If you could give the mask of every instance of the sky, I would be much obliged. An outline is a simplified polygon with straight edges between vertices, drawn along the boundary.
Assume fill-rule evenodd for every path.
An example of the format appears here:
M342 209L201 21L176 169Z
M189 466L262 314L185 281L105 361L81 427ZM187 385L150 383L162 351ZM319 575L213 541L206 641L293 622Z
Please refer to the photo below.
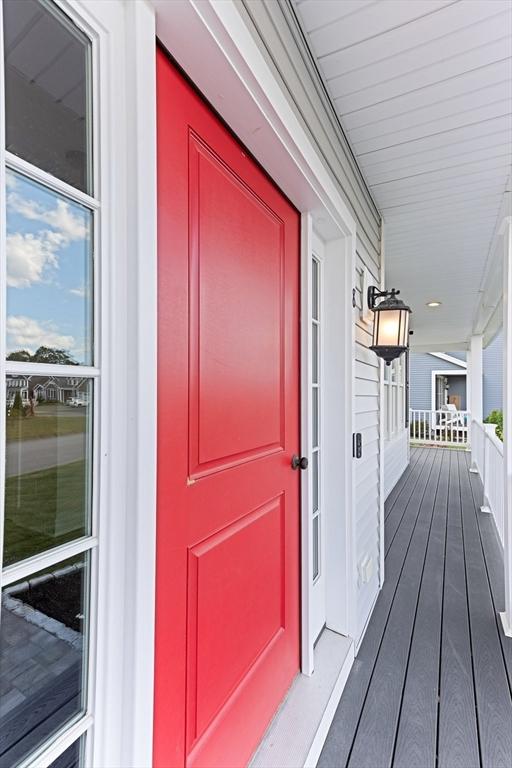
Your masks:
M92 231L92 215L88 209L51 191L19 174L8 170L7 177L7 353L24 348L32 353L41 345L67 350L76 361L87 365L91 364Z

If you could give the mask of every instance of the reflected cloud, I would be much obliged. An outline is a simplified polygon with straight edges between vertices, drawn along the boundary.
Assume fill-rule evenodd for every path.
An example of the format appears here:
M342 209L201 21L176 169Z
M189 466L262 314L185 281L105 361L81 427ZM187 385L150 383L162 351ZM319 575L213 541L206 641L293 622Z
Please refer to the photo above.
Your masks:
M72 356L75 362L89 364L92 360L92 245L91 241L92 213L85 207L16 172L8 171L7 176L8 183L7 204L7 241L8 356L26 351L30 356L41 347L55 349Z
M27 219L47 224L58 231L62 238L62 243L69 243L70 241L86 239L89 234L85 215L78 215L72 211L69 203L61 199L56 199L54 208L46 208L32 200L28 200L12 190L7 196L7 207Z
M43 232L38 235L17 233L8 235L6 239L7 263L7 283L9 287L20 288L27 288L33 283L42 282L46 271L50 267L58 267L56 251L59 246L53 235L57 233Z
M72 349L75 344L75 340L73 336L65 335L60 334L56 328L50 326L44 327L34 320L24 316L13 316L11 315L7 317L7 330L8 340L7 344L9 349L21 349L26 350L32 354L40 347L54 347L60 349Z

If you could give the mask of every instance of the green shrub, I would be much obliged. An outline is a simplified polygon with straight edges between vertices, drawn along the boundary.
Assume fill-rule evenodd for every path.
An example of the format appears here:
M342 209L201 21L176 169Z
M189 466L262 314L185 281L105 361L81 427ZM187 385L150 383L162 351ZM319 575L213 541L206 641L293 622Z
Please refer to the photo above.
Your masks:
M503 441L503 410L493 410L487 417L484 421L487 423L496 425L496 435Z

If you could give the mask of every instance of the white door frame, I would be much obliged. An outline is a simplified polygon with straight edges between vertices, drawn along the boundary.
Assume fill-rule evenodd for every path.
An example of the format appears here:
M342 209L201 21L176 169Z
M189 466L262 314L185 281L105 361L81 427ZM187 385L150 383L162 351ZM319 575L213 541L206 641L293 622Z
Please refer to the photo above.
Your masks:
M468 387L467 370L462 368L457 370L452 369L448 370L431 370L431 412L436 410L436 376L462 376L466 377L466 408L461 410L469 410L468 395Z
M345 369L340 391L344 404L344 431L340 434L339 469L344 478L344 498L340 500L340 507L346 510L344 547L345 559L338 558L339 570L328 601L339 617L335 625L352 637L356 637L357 574L355 564L355 529L353 505L353 472L352 449L354 373L354 324L351 298L355 277L356 223L326 167L289 103L285 94L239 14L235 0L214 1L176 0L171 5L165 0L151 0L157 14L157 35L199 89L302 214L301 263L302 327L307 328L311 273L310 262L313 228L322 238L328 251L336 251L344 264L343 327L340 333L344 341ZM312 551L306 527L302 525L302 671L309 675L313 670L313 650L310 630L308 581L312 567ZM311 399L307 386L309 376L303 365L310 351L307 334L302 333L302 449L306 451L310 438ZM310 508L308 472L302 472L303 524ZM345 591L345 599L340 603L340 591ZM188 45L192 38L195 46Z
M323 502L330 495L325 483L327 461L332 474L337 471L341 487L338 503L338 514L334 514L334 505L330 503L324 511L325 622L327 628L355 638L356 620L357 573L355 563L355 522L353 517L354 475L352 455L355 326L353 320L351 297L355 264L355 255L351 236L321 241L314 228L313 216L307 213L302 215L301 264L301 429L302 454L311 459L312 434L312 403L311 332L312 321L311 290L312 256L321 249L320 261L324 271L322 299L322 311L325 318L326 304L331 298L326 288L325 270L336 275L339 287L337 310L338 327L331 329L339 341L343 356L342 370L334 385L338 392L339 402L345 406L340 408L337 419L328 435L325 404L326 386L323 387L321 431L323 446L320 471ZM301 549L301 669L304 674L311 675L314 670L314 648L317 632L312 601L313 586L312 493L311 474L304 471L301 480ZM321 376L324 385L328 351L324 334L321 342L323 370ZM336 284L331 280L330 289Z

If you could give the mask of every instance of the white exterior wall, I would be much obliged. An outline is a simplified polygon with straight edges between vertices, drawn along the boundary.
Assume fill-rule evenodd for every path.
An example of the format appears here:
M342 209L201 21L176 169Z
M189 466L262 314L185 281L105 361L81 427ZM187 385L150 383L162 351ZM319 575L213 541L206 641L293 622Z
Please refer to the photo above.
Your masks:
M356 564L358 568L358 633L360 637L366 625L379 590L380 542L379 517L379 445L380 429L379 425L380 391L379 381L380 363L374 352L370 350L372 326L361 320L361 311L366 298L362 296L363 274L365 267L369 270L375 285L380 286L380 271L378 266L358 239L355 282L357 307L355 311L356 334L355 353L356 364L355 377L355 432L361 432L363 441L363 454L361 459L355 460L355 492L356 540ZM368 557L373 565L372 576L368 582L363 582L359 574L359 566Z
M409 438L407 429L391 440L385 442L384 451L384 488L385 498L387 498L407 467L409 460Z

